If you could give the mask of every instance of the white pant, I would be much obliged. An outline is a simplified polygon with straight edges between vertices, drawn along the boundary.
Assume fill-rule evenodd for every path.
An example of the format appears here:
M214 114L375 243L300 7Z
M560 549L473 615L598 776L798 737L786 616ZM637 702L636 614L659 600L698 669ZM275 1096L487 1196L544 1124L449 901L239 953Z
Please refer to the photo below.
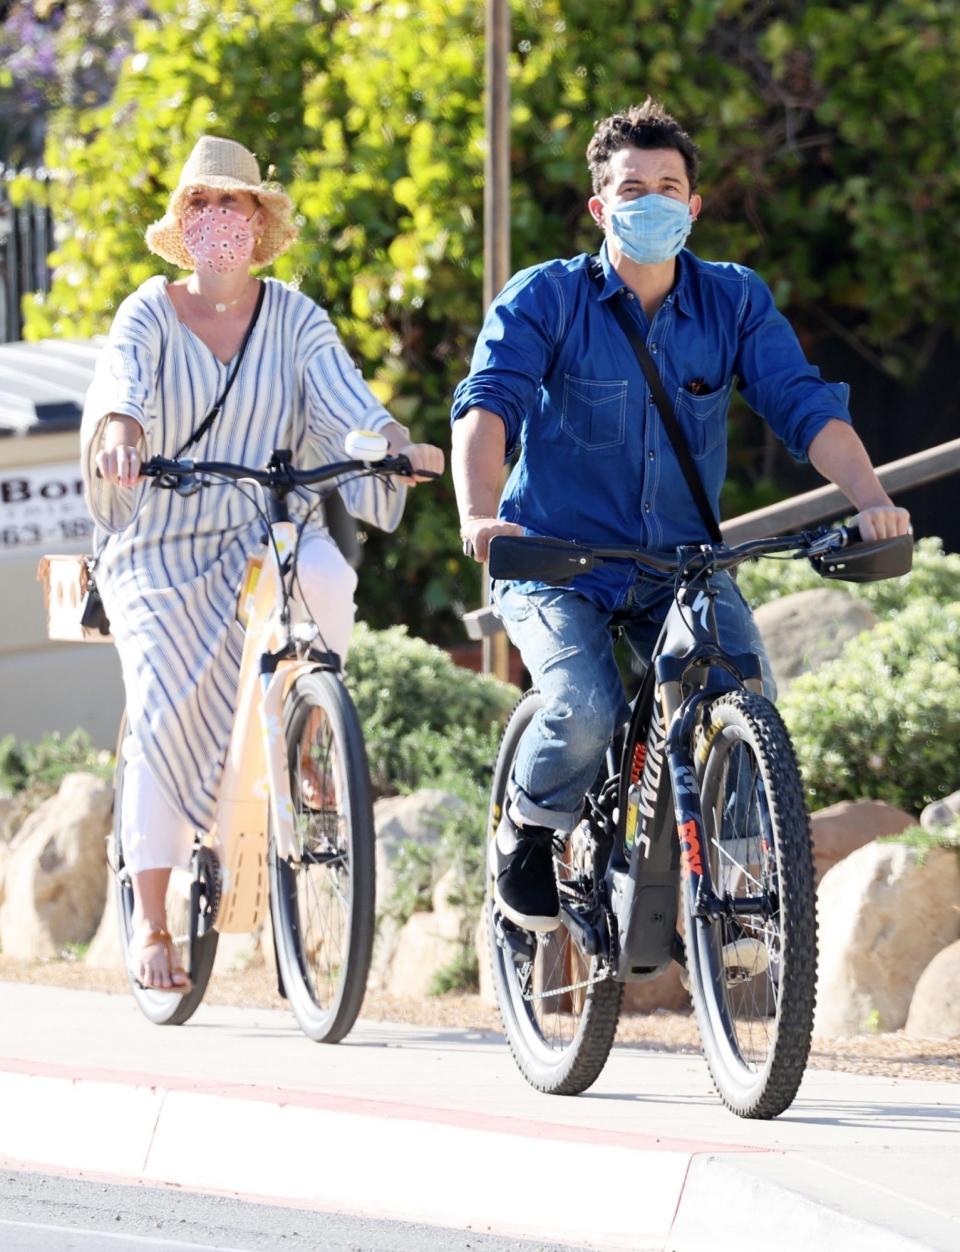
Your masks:
M169 801L147 766L140 744L134 735L128 734L123 745L124 767L121 822L125 866L133 873L160 868L189 866L194 840L194 828ZM322 632L315 645L338 653L342 664L346 658L355 616L354 592L357 584L357 573L349 566L334 543L325 536L315 534L304 537L298 561L299 580L309 613ZM295 589L295 601L300 604L299 589Z

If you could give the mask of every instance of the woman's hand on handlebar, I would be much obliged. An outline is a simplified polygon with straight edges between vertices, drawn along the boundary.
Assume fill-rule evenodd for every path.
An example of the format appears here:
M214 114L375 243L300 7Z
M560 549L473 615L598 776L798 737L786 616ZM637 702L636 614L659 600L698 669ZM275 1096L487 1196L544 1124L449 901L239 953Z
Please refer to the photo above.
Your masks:
M409 486L414 486L421 482L429 481L442 476L444 469L444 452L438 447L427 444L408 444L395 447L391 446L391 455L403 455L408 459L414 471L412 476L397 476L397 481Z
M139 478L141 462L139 443L142 436L142 430L138 422L129 416L114 414L108 420L103 436L103 445L96 457L97 470L104 481L126 488L132 488Z
M460 528L460 532L464 553L482 564L487 560L490 540L497 535L522 535L524 531L522 526L494 517L477 517L464 520Z

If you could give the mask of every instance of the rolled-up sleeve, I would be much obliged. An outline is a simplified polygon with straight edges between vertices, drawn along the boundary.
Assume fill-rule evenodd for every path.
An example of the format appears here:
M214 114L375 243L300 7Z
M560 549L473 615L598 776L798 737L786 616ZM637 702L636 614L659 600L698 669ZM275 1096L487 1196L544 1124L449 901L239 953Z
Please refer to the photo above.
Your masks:
M350 430L381 431L395 420L373 393L341 342L326 312L316 306L299 339L308 440L321 465L345 459L344 439ZM349 513L385 531L395 531L403 514L407 489L393 480L387 482L371 477L350 477L337 484Z
M96 456L100 449L107 421L112 414L126 415L137 421L142 431L139 448L142 461L149 455L151 425L156 419L156 400L162 356L163 328L158 312L146 295L138 291L127 297L120 305L96 364L94 377L86 397L81 425L81 458L87 505L97 525L107 532L116 532L127 525L138 507L143 489L142 483L131 490L107 483L96 477Z
M499 416L505 424L507 456L511 455L517 446L524 418L532 410L562 331L562 306L555 283L541 266L516 274L491 304L473 353L469 375L456 387L451 412L452 423L472 408L482 408Z
M828 383L822 378L818 369L807 361L796 335L786 318L777 310L769 287L755 274L749 271L740 318L740 338L736 369L743 398L771 427L796 461L806 461L810 443L829 421L834 419L852 423L849 411L849 386L844 383Z

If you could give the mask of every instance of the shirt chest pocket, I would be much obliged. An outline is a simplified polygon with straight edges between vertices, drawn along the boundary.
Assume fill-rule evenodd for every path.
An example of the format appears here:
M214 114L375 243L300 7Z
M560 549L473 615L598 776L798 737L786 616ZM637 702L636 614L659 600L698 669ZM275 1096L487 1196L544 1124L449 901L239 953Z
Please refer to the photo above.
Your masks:
M716 391L696 396L684 388L678 388L674 403L676 414L693 456L698 459L707 456L726 438L726 418L733 381Z
M626 380L598 380L582 379L569 374L564 374L561 422L562 431L578 445L589 450L619 447L623 443L625 434L625 420L628 384Z

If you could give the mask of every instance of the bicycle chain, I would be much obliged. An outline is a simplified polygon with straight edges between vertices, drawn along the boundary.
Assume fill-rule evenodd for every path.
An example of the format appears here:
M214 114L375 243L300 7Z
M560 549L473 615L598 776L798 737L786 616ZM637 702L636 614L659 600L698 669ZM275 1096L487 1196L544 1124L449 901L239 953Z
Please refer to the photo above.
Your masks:
M539 993L521 993L525 1003L544 999L564 994L571 991L589 987L609 979L609 971L604 971L589 979L583 980L564 986Z

